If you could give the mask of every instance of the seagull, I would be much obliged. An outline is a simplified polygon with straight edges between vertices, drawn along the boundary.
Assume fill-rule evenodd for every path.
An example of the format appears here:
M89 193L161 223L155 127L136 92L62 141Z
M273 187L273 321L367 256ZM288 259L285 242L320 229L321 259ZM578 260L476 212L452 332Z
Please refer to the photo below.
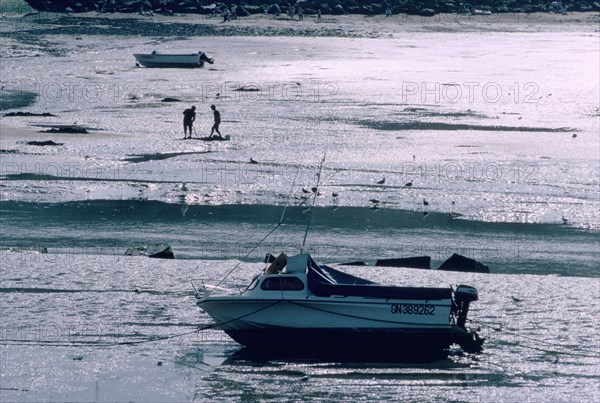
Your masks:
M186 183L182 183L181 188L182 191L187 191L188 189L186 185Z
M411 187L413 184L413 182L411 181L406 183L405 183L404 187Z
M377 181L377 184L384 184L385 182L385 177L379 181Z
M574 133L572 136L572 138L577 138L577 134Z
M316 192L317 192L318 188L316 187L312 187L311 189L313 193Z
M568 219L567 219L563 216L562 215L562 220L563 224L567 224L568 223Z
M369 201L372 203L376 204L380 203L380 201L376 199L370 199Z
M250 163L253 164L258 164L258 162L252 158L250 158Z
M219 98L220 97L220 93L216 93L215 98Z
M520 302L523 300L518 298L517 298L513 296L511 296L511 297L514 303L515 302Z
M336 198L340 195L338 193L334 192L332 192L332 197L334 198Z
M312 192L304 188L302 188L302 192L305 193L310 193Z
M429 202L424 199L423 200L423 204L424 206L428 206L429 204Z

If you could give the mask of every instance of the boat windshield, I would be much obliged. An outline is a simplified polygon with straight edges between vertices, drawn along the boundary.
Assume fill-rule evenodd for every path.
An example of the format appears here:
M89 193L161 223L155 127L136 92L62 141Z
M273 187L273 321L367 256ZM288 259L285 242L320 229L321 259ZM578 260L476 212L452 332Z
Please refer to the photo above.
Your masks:
M250 284L247 289L248 290L252 290L257 286L258 282L258 277L255 277Z
M261 287L262 290L266 290L268 291L273 290L296 291L300 291L304 289L304 284L299 278L291 276L277 276L267 278L262 282Z

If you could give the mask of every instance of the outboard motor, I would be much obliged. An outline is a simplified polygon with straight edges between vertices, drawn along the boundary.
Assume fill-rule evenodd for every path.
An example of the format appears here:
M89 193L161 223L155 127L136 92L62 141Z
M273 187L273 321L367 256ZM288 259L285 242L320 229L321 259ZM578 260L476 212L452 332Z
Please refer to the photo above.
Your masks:
M457 326L465 330L464 334L458 338L457 342L465 352L477 354L482 352L485 339L478 335L477 331L471 330L467 330L465 326L470 304L473 301L478 300L478 293L476 288L464 285L459 285L454 292L454 302L457 308L458 317L457 318Z
M459 285L456 289L454 293L454 301L457 306L458 310L457 326L465 328L466 320L469 308L471 302L478 300L478 293L476 288L469 286L463 285Z
M212 64L214 63L214 59L213 58L209 58L204 52L200 51L199 54L200 55L199 58L201 63L208 62L206 63Z

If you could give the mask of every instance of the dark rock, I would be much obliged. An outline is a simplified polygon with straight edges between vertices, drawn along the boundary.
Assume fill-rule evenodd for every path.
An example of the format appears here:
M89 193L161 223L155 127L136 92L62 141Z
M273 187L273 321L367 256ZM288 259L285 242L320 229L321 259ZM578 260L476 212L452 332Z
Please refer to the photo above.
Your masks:
M450 2L439 3L439 12L442 13L455 13L457 10L457 8L455 4Z
M331 12L331 14L336 15L341 15L345 14L345 12L344 7L340 4L339 4L332 7Z
M242 8L249 14L247 15L254 14L262 14L263 12L263 6L257 5L244 5ZM237 14L241 16L243 14ZM238 10L240 9L239 7Z
M239 6L237 10L237 16L240 17L246 17L250 15L250 11L245 7L247 6Z
M31 7L39 11L58 12L86 12L93 11L131 13L137 13L141 10L170 15L177 13L208 14L212 12L209 1L189 0L169 0L165 1L153 0L117 0L113 3L109 0L64 0L60 1L42 0L25 0ZM367 0L337 0L328 2L313 0L304 0L301 5L306 15L315 15L319 9L322 14L336 14L355 13L369 15L384 14L386 7L391 7L393 14L403 13L428 17L441 12L446 13L456 12L458 3L448 0L419 0L415 1L401 0L388 2ZM480 0L474 4L479 8L484 8L499 12L545 12L550 0L543 2L536 2L529 0ZM284 13L289 3L278 0L245 0L242 5L233 0L227 0L215 3L219 14L225 8L237 3L238 7L237 16L261 13L265 7L269 9L270 14L275 14L277 9ZM569 6L569 11L600 11L600 3L596 0L575 0Z
M348 266L367 266L368 264L362 261L352 261L354 262L343 263L339 265Z
M147 256L151 258L174 259L174 254L170 246L166 244L154 244L150 245L146 245L133 247L127 249L125 253L126 256Z
M436 13L436 11L430 8L424 8L420 10L419 15L425 17L430 17L435 15Z
M250 87L240 87L233 90L233 91L246 92L259 92L260 90L260 88L253 87L249 86Z
M53 128L44 131L40 131L40 132L47 133L60 133L79 134L85 134L89 132L84 128L79 127L75 126L63 126L65 127Z
M486 265L476 261L476 260L469 258L463 256L458 254L454 254L444 262L437 270L452 271L472 272L483 273L489 273L489 267Z
M61 146L64 144L62 143L57 143L51 140L46 140L48 141L30 141L26 143L27 145L42 146Z
M4 113L4 117L31 117L33 116L38 117L55 117L57 116L50 113L38 113L24 112L18 111L16 112L12 112L5 114Z
M432 268L430 267L431 257L429 256L421 256L417 257L399 258L385 259L381 259L377 260L375 266L390 267L404 267L409 268L428 269Z
M148 257L151 258L172 259L175 259L174 254L170 248L169 246L168 249L169 250L164 250L156 253L150 254L148 254Z

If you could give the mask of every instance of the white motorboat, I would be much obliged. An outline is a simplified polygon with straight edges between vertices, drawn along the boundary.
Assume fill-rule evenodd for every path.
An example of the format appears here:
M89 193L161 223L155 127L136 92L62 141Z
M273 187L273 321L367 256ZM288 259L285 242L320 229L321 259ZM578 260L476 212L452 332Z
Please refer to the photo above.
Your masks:
M136 58L137 62L143 66L153 68L198 68L203 67L205 63L213 64L214 60L210 58L203 52L188 54L163 54L155 51L149 54L134 54L133 56Z
M267 352L302 352L348 355L360 355L398 359L405 357L442 358L448 355L449 347L456 343L469 353L482 351L483 339L465 327L470 303L479 299L476 288L463 285L445 288L401 287L382 285L316 263L307 253L289 257L282 254L239 295L219 296L196 292L197 305L214 319L216 328L224 331L234 340L252 350Z

